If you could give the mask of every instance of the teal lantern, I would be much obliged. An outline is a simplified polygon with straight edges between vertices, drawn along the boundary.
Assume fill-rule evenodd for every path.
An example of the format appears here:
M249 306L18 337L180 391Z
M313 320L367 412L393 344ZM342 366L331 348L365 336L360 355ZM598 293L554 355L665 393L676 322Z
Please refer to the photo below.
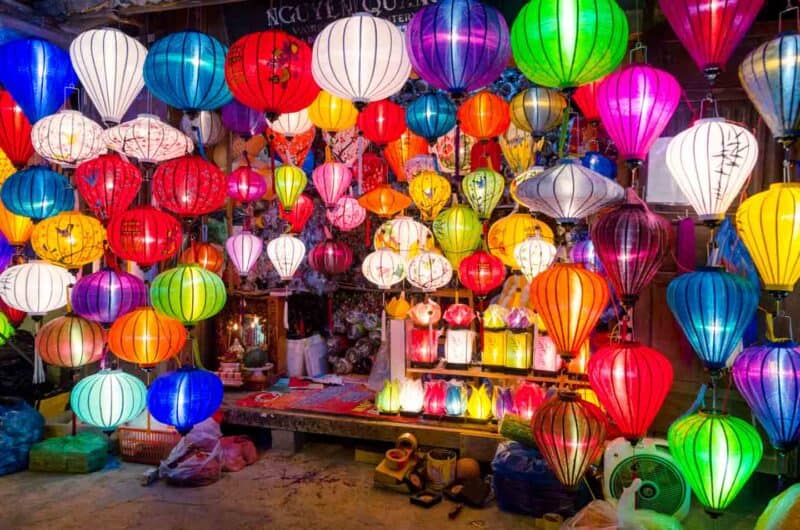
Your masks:
M4 182L0 191L0 198L7 209L14 214L39 220L50 217L64 211L71 210L74 205L74 192L67 177L40 166L35 166L15 173Z
M79 381L72 390L70 397L70 405L73 411L80 420L88 424L99 428L107 433L114 431L117 427L135 418L145 409L147 389L142 381L135 377L120 370L112 370L104 369Z
M218 275L195 264L183 264L163 272L153 280L150 290L152 304L158 312L180 321L188 326L192 326L198 322L209 318L217 314L224 307L227 296L224 282Z

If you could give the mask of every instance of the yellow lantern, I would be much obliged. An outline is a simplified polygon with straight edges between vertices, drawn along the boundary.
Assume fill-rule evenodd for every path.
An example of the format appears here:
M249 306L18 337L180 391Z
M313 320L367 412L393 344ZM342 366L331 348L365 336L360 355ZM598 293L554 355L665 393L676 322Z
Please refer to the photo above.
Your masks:
M73 211L68 211L57 214L38 223L33 230L31 237L31 242L34 252L46 261L69 268L77 268L103 257L106 230L96 218Z
M514 212L493 223L488 232L487 241L489 252L496 256L507 266L515 270L520 268L515 257L515 249L518 244L539 233L540 238L550 243L554 243L554 235L552 229L545 223L525 213Z
M6 208L4 204L0 200L0 230L12 246L19 247L24 246L28 241L34 228L34 225L30 218L14 214Z
M338 132L355 126L358 116L358 112L352 102L336 96L325 91L320 91L313 103L308 108L308 116L313 124L318 128L328 132Z
M755 194L743 202L737 211L736 220L737 230L752 258L764 285L764 289L772 293L776 298L781 298L792 291L800 275L800 183L773 183L768 190Z
M485 168L481 168L468 174L462 181L462 190L469 203L476 212L481 220L485 220L490 218L492 213L502 197L505 184L503 176L499 173L491 169Z
M400 295L392 298L387 302L385 308L386 312L392 319L403 320L406 318L410 308L410 304L406 298L404 290Z
M486 421L491 417L492 411L492 400L489 394L488 387L483 383L480 387L470 386L471 391L467 403L467 412L470 419L478 421Z
M530 369L532 365L533 351L533 336L531 332L527 330L509 330L507 338L507 345L505 359L505 367L510 371L520 373L527 373Z
M478 215L467 205L456 204L436 216L433 225L433 231L436 238L445 255L452 264L454 269L457 269L463 259L477 249L481 242L482 228Z
M5 153L0 148L0 185L11 175L16 172L16 169Z
M307 178L302 169L292 165L283 165L274 170L274 183L275 193L281 205L286 211L290 211L294 206L307 184Z
M507 331L504 329L493 329L485 328L483 334L483 348L481 356L481 363L484 369L495 370L505 367L505 361L507 345Z
M420 173L409 182L409 194L419 210L423 221L431 221L439 214L451 196L451 187L449 181L435 171L427 170Z
M500 148L508 166L514 174L520 174L532 168L536 162L536 152L541 149L544 139L535 140L529 133L519 128L512 122L504 134L500 135L499 140Z

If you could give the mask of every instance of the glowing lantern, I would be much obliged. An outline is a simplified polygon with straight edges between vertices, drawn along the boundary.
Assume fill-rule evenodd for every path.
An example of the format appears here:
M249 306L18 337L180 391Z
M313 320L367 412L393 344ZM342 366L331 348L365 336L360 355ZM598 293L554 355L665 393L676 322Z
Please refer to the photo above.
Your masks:
M486 383L477 388L471 385L471 387L466 407L467 414L471 419L479 421L488 421L492 414L492 402Z
M142 176L137 167L116 154L106 154L80 164L75 170L74 179L76 187L93 214L103 222L107 222L115 215L127 209L136 197L142 182Z
M468 174L462 181L462 190L470 205L477 214L480 219L485 220L489 219L492 213L502 197L505 182L503 176L499 173L490 169L479 169Z
M366 215L366 209L361 206L358 200L352 197L346 196L339 199L333 209L327 210L326 215L327 219L335 226L341 230L346 231L352 230L364 222Z
M533 364L533 368L535 372L550 374L556 373L561 367L563 363L559 355L555 344L548 334L539 333L534 341Z
M530 133L535 137L540 137L560 124L562 120L564 111L567 106L567 101L559 92L547 88L534 86L515 95L512 99L510 105L510 116L515 126Z
M400 404L400 412L403 414L416 415L422 412L424 400L423 382L419 379L405 379L400 384L399 398Z
M437 324L440 320L442 315L442 311L440 305L429 298L424 302L420 302L416 304L410 309L409 314L414 325L422 327L430 327Z
M36 166L16 172L3 183L0 192L0 198L7 209L15 214L36 219L43 219L73 208L74 202L74 194L68 178L43 167Z
M711 411L697 413L682 417L671 425L668 432L668 439L670 451L678 467L686 479L700 502L713 517L722 513L738 494L757 467L763 454L763 443L756 429L741 419Z
M227 192L229 197L237 201L244 203L248 203L260 199L267 191L267 185L266 181L262 175L256 171L249 165L243 165L230 173L227 178Z
M399 253L386 249L381 249L367 255L362 262L362 273L366 279L377 286L382 289L387 289L406 278L406 263Z
M519 269L520 265L515 258L515 252L517 245L532 237L538 236L548 243L554 243L554 235L552 229L542 221L534 218L530 214L514 212L498 220L490 227L487 237L487 244L490 252L502 260L504 264L512 269Z
M434 329L431 324L428 328L411 328L408 346L408 353L409 359L414 366L420 366L431 367L436 365L438 361L438 342L442 333L442 329Z
M312 180L316 189L323 201L326 207L332 208L349 188L352 181L352 174L349 168L344 164L337 162L329 161L315 168L312 173Z
M451 328L468 328L476 316L475 311L468 305L459 303L449 305L443 316L444 320L449 324Z
M279 211L281 218L289 222L289 231L292 233L298 233L302 232L306 224L314 213L314 202L305 194L300 194L295 204L290 211L286 211L279 203Z
M522 381L517 386L513 393L513 409L515 414L528 421L532 420L536 411L545 401L546 394L542 387L535 383L528 381Z
M476 333L469 329L448 329L445 338L445 356L448 368L466 369L471 363L475 346Z
M9 92L5 90L0 90L0 148L14 165L18 167L24 166L33 153L33 147L31 143L31 124L23 111L16 103Z
M0 312L0 344L5 345L8 341L16 332L14 323L2 312Z
M188 326L192 326L198 322L212 317L222 310L227 299L225 284L219 276L196 265L181 264L176 267L162 272L154 279L150 288L150 296L155 309L165 315L180 321Z
M478 250L469 256L463 259L459 265L459 279L463 285L474 292L477 296L481 297L485 296L490 292L500 286L505 278L506 272L504 265L500 259L483 250Z
M305 188L307 184L307 178L302 169L292 165L284 165L277 168L274 172L274 187L277 198L283 208L290 211L296 203L298 198Z
M246 106L235 99L222 107L221 112L221 119L224 126L233 133L248 139L254 136L264 133L267 128L266 120L264 113Z
M532 138L530 134L519 128L512 122L504 134L499 137L499 144L504 158L508 166L515 175L523 173L532 168L536 162L536 153L538 142Z
M492 414L497 420L501 420L508 413L513 413L513 398L511 389L502 387L496 385L493 387L492 398Z
M48 322L35 334L35 349L45 363L68 368L76 368L99 361L104 354L105 340L104 330L98 324L76 315L69 313L64 316L58 317Z
M82 379L75 385L70 394L70 407L77 417L83 422L101 429L107 433L114 431L117 427L136 418L145 408L147 389L142 381L135 377L120 370L111 370L105 369Z
M184 114L180 122L181 129L196 145L212 146L218 143L223 139L225 132L220 115L216 112L206 111L200 111L195 115Z
M366 139L379 145L385 145L400 138L406 129L405 122L405 111L403 107L388 100L382 100L371 103L364 108L359 115L357 124Z
M215 164L195 155L185 156L164 162L158 166L153 175L153 194L159 205L173 212L182 217L192 217L207 214L219 209L223 206L227 197L227 180L224 174Z
M502 152L497 138L493 138L488 140L482 141L473 146L470 152L470 168L474 171L483 168L500 168L502 164L501 158Z
M406 129L398 139L390 142L383 150L384 155L396 177L398 181L407 181L407 176L405 170L406 163L411 159L417 156L428 153L428 144L424 138L413 133L410 129Z
M303 133L314 127L309 117L307 109L304 108L298 111L280 114L276 119L271 121L268 125L275 132L290 138Z
M597 90L602 80L592 81L578 87L572 95L572 99L578 107L586 120L595 124L600 121L600 113L598 108L597 95Z
M649 427L659 411L670 389L673 379L673 367L665 356L651 348L633 342L623 342L605 347L594 353L589 361L587 373L592 386L604 408L620 430L623 436L634 444L644 437Z
M436 218L451 196L451 188L448 180L434 171L424 171L413 177L409 184L409 194L420 212L421 217L423 221L430 221Z
M351 265L353 260L353 253L349 245L341 241L335 240L329 237L324 241L315 246L309 253L308 258L308 262L310 267L318 272L328 275L332 275L341 274L347 271Z
M424 225L407 216L399 216L382 224L375 234L374 241L376 249L389 248L398 252L405 261L420 251L432 246L433 237L429 229Z
M482 231L480 219L474 210L465 205L455 204L438 215L433 223L433 232L444 253L455 269L465 257L473 252L480 245Z
M17 215L9 211L0 200L0 230L11 245L20 248L27 243L34 228L34 225L30 218Z
M351 16L339 19L326 26L316 37L312 52L312 71L314 78L321 88L337 96L354 102L358 109L370 102L383 99L399 92L407 80L411 67L402 32L390 21L372 16L366 13L357 13Z
M446 413L445 406L445 402L448 386L447 382L443 380L438 380L434 381L429 381L424 383L424 405L423 410L425 415L436 416L442 416Z
M584 265L588 270L602 274L605 274L602 264L599 259L595 250L594 244L591 239L585 239L575 243L569 251L569 258L572 262Z
M93 217L72 211L61 213L42 221L35 226L31 236L32 247L38 256L46 261L71 269L75 269L99 259L103 256L106 237L106 230L98 220Z
M71 293L71 301L74 312L88 320L98 322L104 325L108 325L147 302L147 290L143 281L136 276L122 271L117 271L109 268L105 268L94 273L83 276L75 284Z
M540 406L534 415L531 428L534 439L548 465L562 484L569 488L576 489L588 467L602 451L606 436L607 426L604 414L599 408L583 400L574 392L560 391L556 395Z
M289 234L283 234L269 241L267 245L267 256L280 277L282 281L290 281L301 264L306 252L305 246L301 240Z
M463 416L466 411L467 397L466 389L461 381L451 380L447 386L445 398L445 411L448 416L457 417Z
M109 224L107 230L109 247L115 255L122 259L133 261L145 268L171 257L179 251L183 236L180 223L172 216L153 207L144 206L130 209L115 216Z
M739 276L726 272L721 267L703 267L694 272L683 274L670 281L667 291L667 302L682 330L706 368L713 372L723 369L728 358L741 339L746 327L751 321L758 304L758 292L749 281Z
M672 75L662 70L646 65L631 65L607 76L598 87L597 96L598 107L603 125L619 151L620 156L630 164L639 165L643 162L654 142L661 134L671 119L679 103L682 92L681 87Z
M588 338L581 346L576 356L569 361L566 365L566 373L578 376L581 378L585 378L588 369L588 365L592 352L590 342Z
M410 104L406 110L406 122L409 130L427 140L429 144L435 143L438 138L447 134L456 124L456 108L452 101L446 95L438 93L422 94Z
M451 264L446 258L439 254L431 251L423 251L412 258L408 264L408 270L407 277L410 284L426 292L433 292L448 285L452 277L453 271Z
M49 312L59 309L67 305L67 288L75 283L75 277L64 268L41 261L31 261L26 263L9 267L0 274L0 296L6 304L13 308L30 314L37 318Z
M243 231L238 234L232 236L227 239L225 246L227 253L238 273L242 277L246 277L257 262L263 251L263 242L261 238L248 231Z
M140 163L155 164L181 156L193 151L194 147L193 141L183 133L160 120L156 115L142 114L133 120L125 122L105 130L103 141L109 148L123 154L128 157L137 159Z
M532 0L525 4L515 19L511 29L511 45L515 62L524 75L536 84L559 89L576 87L595 80L614 70L624 57L627 49L629 31L626 14L614 0L601 0L590 3L578 0L554 3L547 0Z
M107 150L101 141L102 135L102 130L100 126L77 111L71 110L64 110L53 115L45 117L35 123L31 131L31 140L34 150L43 158L53 163L67 167L73 167L82 162L96 157Z
M573 358L593 330L609 301L609 290L605 279L597 274L586 270L583 266L569 263L556 263L532 280L530 287L530 298L532 306L542 319L561 356L566 359Z
M179 263L186 264L196 264L205 269L218 274L221 273L224 263L224 255L221 249L214 244L206 242L192 242L180 256Z
M484 368L491 369L499 369L504 367L507 347L508 334L503 325L495 325L488 324L484 315L482 343L481 363Z
M196 424L210 417L221 406L223 395L223 385L218 376L211 372L193 367L183 367L175 371L164 374L155 379L147 392L147 407L154 418L162 423L174 426L180 434L186 434Z
M467 99L459 108L457 115L462 128L465 133L481 140L486 140L501 135L508 127L510 122L509 107L503 98L487 91L481 91Z
M411 198L404 194L395 190L390 185L381 185L360 197L357 202L367 210L383 218L391 217L408 207L411 203Z
M400 385L397 380L392 381L386 380L381 390L376 393L375 398L375 404L378 411L383 414L397 414L400 409Z
M388 180L389 166L384 157L374 152L368 152L362 154L361 164L360 187L362 193L367 193L379 186L386 184Z
M314 101L308 108L308 115L313 125L322 130L332 133L341 131L355 126L358 116L358 112L354 105L348 100L340 98L323 90L321 90Z
M385 305L385 309L390 318L400 320L405 320L410 309L410 304L406 298L405 291L402 291L400 295L391 298Z
M546 241L540 237L535 236L525 240L517 245L514 250L514 257L522 273L529 282L553 263L557 252L556 247L551 243Z
M187 331L179 321L159 313L153 307L140 307L127 313L115 320L109 331L108 338L109 349L121 359L148 368L152 367L177 355L184 347L187 337Z
M439 138L433 148L440 171L447 174L459 174L469 171L471 166L471 150L477 141L471 136L467 135L462 132L458 135L459 140L456 144L456 133L460 128L456 127L447 134ZM459 162L456 168L456 158Z

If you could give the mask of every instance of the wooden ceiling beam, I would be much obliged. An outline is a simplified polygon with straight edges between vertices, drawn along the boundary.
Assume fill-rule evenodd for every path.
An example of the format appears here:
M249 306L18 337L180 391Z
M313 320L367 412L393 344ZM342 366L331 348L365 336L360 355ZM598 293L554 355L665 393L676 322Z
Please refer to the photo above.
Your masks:
M221 5L241 3L246 0L175 0L177 1L161 4L152 4L140 6L131 6L118 9L117 12L121 15L128 16L162 12L185 9L193 9Z

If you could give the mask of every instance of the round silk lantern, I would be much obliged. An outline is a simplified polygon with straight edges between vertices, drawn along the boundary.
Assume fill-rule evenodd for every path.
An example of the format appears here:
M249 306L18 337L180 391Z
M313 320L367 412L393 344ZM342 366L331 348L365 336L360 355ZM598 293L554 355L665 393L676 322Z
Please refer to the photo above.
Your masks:
M312 173L312 180L316 189L323 201L326 207L332 208L349 188L352 181L352 174L349 168L345 164L331 161L316 167Z
M382 185L363 195L358 199L358 203L367 210L381 217L385 218L392 217L406 208L412 203L411 198L402 193L395 190L390 185Z
M739 391L766 432L773 447L778 451L784 453L793 450L800 440L800 415L796 413L800 397L800 350L794 341L766 342L766 343L744 349L735 359L732 370L733 378Z
M226 175L214 164L197 155L187 155L182 157L164 162L158 166L153 175L153 195L159 205L173 212L182 217L193 217L210 213L221 208L225 202L228 190Z
M409 194L414 202L419 211L423 221L430 221L436 218L451 197L451 187L449 181L435 171L423 171L412 179L409 183Z
M751 321L758 304L758 290L747 280L739 276L727 272L720 267L703 267L694 272L683 274L670 281L667 291L667 303L688 340L706 368L716 373L725 367L727 360L741 339L745 329Z
M478 250L461 261L458 268L460 281L466 287L471 290L479 297L484 297L489 293L501 285L506 275L505 267L500 259L483 250Z
M539 274L545 270L554 262L557 251L556 247L551 243L545 240L540 236L537 235L526 239L514 247L514 258L520 270L529 282Z
M77 86L78 80L67 53L59 47L45 40L37 38L24 38L8 42L0 47L0 64L5 65L0 74L0 81L5 88L25 113L31 124L55 112L66 102L65 87Z
M668 72L646 65L635 65L628 66L607 76L597 89L597 102L603 126L619 151L619 156L631 164L640 165L646 158L653 144L667 126L679 104L682 90L676 79Z
M333 133L348 129L356 125L358 116L358 112L354 105L348 100L338 97L323 90L321 90L313 102L308 108L308 115L313 125L326 132Z
M296 112L308 107L318 95L320 89L311 74L311 50L305 42L281 30L269 30L247 34L232 44L225 61L225 78L235 98L249 107L266 112L268 120L274 120L279 114Z
M453 271L451 264L443 255L430 251L424 251L419 253L410 260L408 264L407 279L411 285L426 292L432 292L442 288L449 284L452 277Z
M553 2L549 0L532 0L523 6L512 25L510 36L513 56L518 67L527 78L539 85L559 89L576 87L598 79L612 71L620 64L627 50L629 29L626 15L615 0L568 0L561 2Z
M267 255L271 263L279 275L282 281L290 281L293 277L300 265L306 253L305 245L301 240L289 234L283 234L269 241L267 245Z
M159 313L154 308L148 306L135 309L116 319L109 330L108 339L109 349L121 359L148 369L179 354L184 347L187 337L187 331L179 321Z
M414 133L424 138L432 145L438 138L446 134L455 127L457 110L454 104L446 95L438 93L431 93L422 95L413 101L406 109L406 121L408 128Z
M74 110L63 110L53 115L45 117L35 123L31 131L31 141L36 153L48 161L66 167L71 168L84 161L92 159L105 152L106 148L102 143L102 129L98 124Z
M326 26L317 36L313 44L311 69L314 79L321 88L332 94L351 101L360 109L368 103L384 99L400 91L409 76L411 65L406 49L402 32L390 21L363 13L357 13L351 16L339 19Z
M305 194L301 194L294 205L291 210L287 211L279 204L279 211L280 217L289 223L289 231L293 233L301 233L312 216L314 211L314 202Z
M106 326L135 309L147 303L147 290L143 281L133 274L108 268L104 268L96 272L84 276L76 282L71 292L71 300L73 311L78 315L86 319Z
M185 366L175 371L164 374L155 379L147 392L147 406L152 416L162 423L175 427L178 432L183 435L187 434L194 425L210 417L214 414L221 404L223 396L223 385L218 376L211 372L193 367Z
M426 155L428 152L428 144L424 138L418 136L407 128L399 138L391 142L383 149L383 153L398 181L405 182L408 178L406 174L405 167L408 161L420 155Z
M42 221L35 226L31 236L32 248L37 255L46 261L71 269L77 269L103 257L106 238L106 230L98 220L93 217L73 211L61 213Z
M363 133L366 139L379 145L385 145L400 138L406 129L405 120L405 109L401 106L388 100L381 100L368 104L360 113L357 122L357 126Z
M221 116L222 122L225 128L237 135L241 136L247 139L265 132L267 128L266 120L264 113L248 107L234 99L221 108Z
M418 327L425 327L430 328L438 324L442 316L442 310L440 305L428 297L424 302L420 302L416 304L410 309L409 314L414 325Z
M0 312L4 317L8 319L12 326L16 327L20 326L27 316L27 313L18 309L9 306L0 295Z
M766 290L775 297L782 298L792 292L800 274L800 215L797 210L800 206L800 183L772 183L768 190L755 194L744 201L737 210L736 217L737 231L754 262Z
M479 217L471 208L465 205L455 204L438 215L433 223L433 232L444 253L454 268L458 267L463 259L477 249L481 243L482 227Z
M600 120L600 114L597 101L597 91L602 79L579 86L572 95L572 99L580 110L586 120L591 123L596 125Z
M74 172L74 182L80 194L94 215L103 222L107 223L113 216L127 209L137 196L142 182L142 175L137 167L116 154L106 154L80 164Z
M183 235L180 223L172 216L155 208L148 206L143 206L130 209L115 216L109 224L107 230L109 246L113 253L119 258L136 262L140 267L148 268L154 264L174 256L180 249Z
M503 194L505 183L503 176L499 173L490 169L479 169L470 173L462 180L461 184L463 193L473 210L477 213L479 218L483 220L489 219L492 213L501 199Z
M456 145L456 132L461 127L456 127L444 136L440 137L433 149L439 168L442 173L460 175L471 170L471 151L476 142L475 138L466 134L460 132L458 136L459 140ZM460 161L456 168L456 160Z
M603 450L607 429L605 417L599 408L583 400L574 392L560 391L539 407L533 417L531 428L533 437L549 467L564 486L571 489L577 488L587 468L599 455Z
M673 423L668 430L669 449L677 465L706 511L714 517L720 515L739 493L759 464L763 453L763 444L757 430L742 419L711 411L697 413L682 417Z
M399 216L382 224L373 237L376 250L387 247L400 253L404 260L408 260L416 253L431 246L433 239L432 233L426 226L407 216Z
M594 329L600 317L608 305L610 294L606 280L596 273L586 270L583 266L570 263L555 263L532 280L530 284L530 304L541 318L560 355L566 360L573 358Z
M597 255L593 241L590 239L585 239L580 241L575 242L569 250L569 258L572 262L584 265L588 270L602 274L606 274Z
M73 388L70 394L70 407L77 417L83 422L99 428L107 433L113 432L117 427L134 419L145 409L147 389L143 382L134 376L119 370L104 369L96 373L81 379Z
M45 363L66 368L76 368L99 361L103 356L105 349L105 333L101 326L82 317L69 313L49 321L38 330L35 336L35 348Z
M673 30L694 61L712 83L755 19L765 0L740 0L733 2L707 2L703 0L660 0L659 5Z
M210 111L200 111L191 115L184 114L180 122L181 129L196 145L213 146L220 142L223 138L226 132L223 126L219 113Z
M228 238L225 245L227 253L235 267L240 277L246 278L250 271L257 262L263 251L263 242L261 238L248 231L243 231L238 234L232 236Z
M624 437L634 444L643 438L659 411L671 387L673 379L673 368L668 359L656 350L633 342L620 342L600 349L591 356L588 365L588 375L591 385L604 409L615 423Z
M500 135L508 128L510 122L509 105L501 97L484 90L470 97L459 107L457 115L464 133L484 141Z
M616 162L613 161L604 155L596 151L587 151L580 160L582 165L612 180L616 178L617 168Z
M496 80L505 68L511 54L508 31L505 20L499 11L476 0L444 0L420 9L409 22L406 31L406 44L414 70L429 84L458 96L480 89Z
M3 271L0 275L0 295L7 305L13 308L30 314L35 317L40 317L47 313L61 308L67 305L67 292L69 287L75 283L75 277L64 268L41 261L31 261L26 263L12 266Z
M17 215L9 211L0 200L0 230L11 245L21 250L28 241L34 228L34 225L30 218Z
M0 148L16 167L23 167L34 152L31 142L31 124L20 106L16 104L9 92L5 90L0 90Z
M227 299L225 284L219 276L197 265L181 264L176 267L162 272L154 279L150 288L150 296L154 308L161 313L177 320L188 326L193 326L198 322L212 317L222 310Z
M308 255L308 262L310 267L319 273L331 276L344 273L348 270L353 261L353 254L350 246L343 242L332 239L330 237L312 248Z
M104 143L110 148L128 157L137 159L140 163L151 164L157 164L184 155L193 151L194 145L192 140L180 131L160 120L156 115L143 114L132 120L104 130Z
M360 187L362 193L367 193L382 185L386 184L388 180L389 166L385 158L377 153L368 152L363 153L361 163Z
M281 206L287 210L291 210L297 201L298 198L305 188L307 184L307 178L302 169L292 165L284 165L277 168L274 172L274 183L275 193Z
M280 114L277 118L269 122L269 128L275 132L283 135L288 138L290 138L308 131L314 127L309 117L307 110L305 108L296 112L284 113Z
M186 111L214 110L229 102L232 97L225 80L225 56L228 49L212 36L196 31L184 31L167 35L151 45L144 62L143 71L144 81L149 91L157 98L171 106Z
M84 89L100 115L102 122L109 124L118 124L144 86L143 67L148 51L139 41L117 29L111 28L85 30L74 38L69 47L69 53L72 65Z
M516 246L531 237L539 236L548 243L554 243L554 235L552 229L544 222L533 217L529 214L516 212L501 218L492 224L487 235L487 245L490 252L502 260L504 264L512 269L519 269L520 266L515 257Z
M362 263L362 273L367 280L382 289L388 289L406 278L406 262L397 252L386 249L381 249L368 254L364 259Z
M180 256L179 263L186 264L196 264L205 269L218 274L221 274L224 264L224 256L223 252L217 245L206 242L194 242L194 240Z
M498 138L498 142L503 156L510 170L516 175L526 172L534 166L536 162L536 153L538 142L533 139L530 134L517 127L511 122L505 133Z
M246 203L260 199L267 191L267 185L266 181L262 175L256 171L248 164L240 167L231 172L227 178L227 192L229 197L239 202Z
M340 198L332 209L326 211L326 219L339 229L346 232L354 229L363 223L366 217L366 209L361 206L358 200L352 197L346 196Z
M0 192L0 197L8 210L15 214L36 219L43 219L73 208L74 202L74 194L68 178L38 165L16 172L3 183Z
M534 86L515 95L510 102L510 116L515 126L530 133L535 137L539 137L559 126L563 118L564 111L567 106L567 101L559 92L547 88Z

